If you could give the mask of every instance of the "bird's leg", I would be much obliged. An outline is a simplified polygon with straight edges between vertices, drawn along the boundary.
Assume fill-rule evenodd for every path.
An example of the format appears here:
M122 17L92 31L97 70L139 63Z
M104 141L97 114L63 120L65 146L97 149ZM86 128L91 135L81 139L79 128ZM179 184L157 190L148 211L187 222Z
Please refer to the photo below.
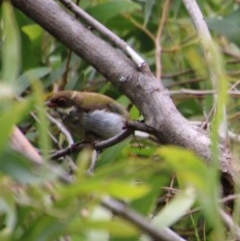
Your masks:
M98 158L101 152L101 150L98 150L94 149L93 151L90 165L87 171L87 172L89 175L93 175L94 173L94 172Z

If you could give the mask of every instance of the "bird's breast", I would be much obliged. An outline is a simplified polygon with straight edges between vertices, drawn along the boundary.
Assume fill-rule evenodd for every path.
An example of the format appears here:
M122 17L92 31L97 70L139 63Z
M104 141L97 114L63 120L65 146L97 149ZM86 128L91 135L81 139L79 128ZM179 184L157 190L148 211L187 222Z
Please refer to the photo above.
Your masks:
M58 108L57 110L58 114L61 119L63 123L69 130L72 134L81 138L91 140L103 140L108 139L122 132L125 125L126 118L116 113L105 110L100 110L102 109L87 112L73 107L68 108Z
M99 137L99 139L107 139L112 137L122 132L125 124L125 118L122 116L118 114L104 110L94 110L94 111L86 113L85 114L82 119L82 124L85 129L85 131L96 135L96 137Z

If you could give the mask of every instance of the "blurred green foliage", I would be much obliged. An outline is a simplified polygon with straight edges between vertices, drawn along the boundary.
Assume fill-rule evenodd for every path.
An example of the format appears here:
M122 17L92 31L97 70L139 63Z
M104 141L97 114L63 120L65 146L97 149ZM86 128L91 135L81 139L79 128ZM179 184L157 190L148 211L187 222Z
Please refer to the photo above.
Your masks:
M106 196L111 196L126 202L135 210L149 218L154 214L153 223L157 225L174 227L176 232L189 240L215 240L219 228L213 223L218 217L218 185L210 167L205 166L198 157L188 151L173 147L160 148L152 142L132 138L107 149L101 154L94 176L87 175L86 171L91 158L91 151L87 150L71 156L78 166L75 171L73 184L64 184L58 177L68 172L69 165L66 158L61 165L48 161L49 152L60 147L49 137L49 132L56 137L55 141L65 144L58 132L49 124L46 118L44 104L45 94L64 83L64 89L85 90L98 92L109 95L128 107L133 119L142 119L141 115L135 106L91 66L79 57L72 53L56 39L22 13L12 8L9 2L5 1L1 6L1 18L0 130L0 241L25 240L32 241L63 240L69 236L73 240L112 240L148 240L135 225L112 215L109 211L101 207L100 200ZM212 95L191 95L181 92L181 88L199 91L212 88L205 58L191 20L181 0L174 0L171 5L161 39L162 53L161 57L162 67L162 80L171 93L173 99L181 113L190 120L204 121L205 113L212 108ZM163 12L164 1L150 0L80 0L80 6L121 37L146 59L152 71L156 71L155 39ZM229 89L233 85L238 90L240 57L239 44L240 29L239 6L236 1L211 0L207 1L197 1L206 17L211 32L223 55ZM26 136L47 161L42 167L32 163L23 155L10 150L9 145L11 133L15 125L19 126ZM229 97L228 108L228 117L232 131L239 131L239 99ZM198 211L186 214L186 211L197 207ZM38 119L32 117L31 112L37 115Z

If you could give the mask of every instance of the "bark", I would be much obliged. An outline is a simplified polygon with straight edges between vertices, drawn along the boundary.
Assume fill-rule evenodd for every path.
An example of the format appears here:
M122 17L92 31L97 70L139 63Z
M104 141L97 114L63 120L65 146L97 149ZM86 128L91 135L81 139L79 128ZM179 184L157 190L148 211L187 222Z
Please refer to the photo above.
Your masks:
M191 125L181 114L177 109L164 86L152 75L147 72L140 71L134 63L122 52L101 38L85 25L77 20L72 16L62 7L52 0L12 0L12 4L35 21L51 34L94 67L124 93L139 109L143 115L147 125L153 128L161 143L168 144L178 145L194 151L200 155L207 163L211 163L211 142L209 136L201 130ZM228 149L221 147L221 170L225 173L233 175L231 154Z

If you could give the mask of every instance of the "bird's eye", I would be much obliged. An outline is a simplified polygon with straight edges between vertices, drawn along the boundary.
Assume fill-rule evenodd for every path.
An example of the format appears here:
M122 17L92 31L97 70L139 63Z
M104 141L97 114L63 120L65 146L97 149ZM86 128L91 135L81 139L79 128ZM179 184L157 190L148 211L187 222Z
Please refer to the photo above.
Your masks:
M58 107L66 107L67 103L67 99L64 97L59 97L56 101Z

